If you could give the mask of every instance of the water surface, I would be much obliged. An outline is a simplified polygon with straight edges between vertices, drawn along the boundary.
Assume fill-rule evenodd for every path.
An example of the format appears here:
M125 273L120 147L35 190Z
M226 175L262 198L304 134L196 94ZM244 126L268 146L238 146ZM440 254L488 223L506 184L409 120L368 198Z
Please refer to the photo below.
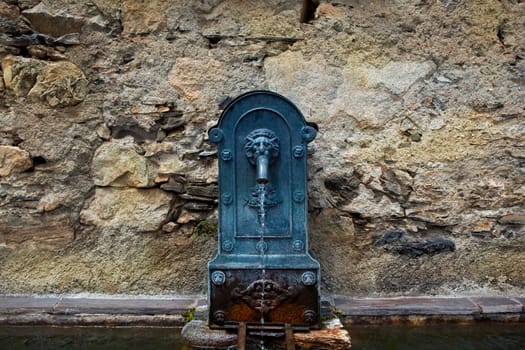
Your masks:
M416 327L406 326L352 326L349 330L352 340L352 349L359 350L475 350L525 350L525 323L476 323L474 324L447 324Z
M0 327L0 350L7 350L131 350L190 350L188 346L184 345L180 335L180 329L168 328L117 328L95 327L27 327Z
M452 324L436 325L420 327L400 326L352 326L349 330L352 338L353 350L499 350L525 350L525 323L477 323L468 325ZM180 329L166 328L145 328L45 327L0 327L0 350L7 350L140 350L191 350L183 341L180 335Z

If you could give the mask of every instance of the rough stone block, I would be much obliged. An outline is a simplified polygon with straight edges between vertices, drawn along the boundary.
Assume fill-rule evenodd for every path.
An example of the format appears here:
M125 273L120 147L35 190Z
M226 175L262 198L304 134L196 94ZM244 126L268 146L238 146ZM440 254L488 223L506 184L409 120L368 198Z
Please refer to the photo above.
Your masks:
M50 62L17 56L8 55L2 61L2 68L6 87L14 91L15 95L23 97L26 96L38 100L46 101L51 107L60 106L70 106L75 105L83 101L87 95L88 87L88 82L83 73L76 65L68 61Z
M33 28L40 33L48 34L57 37L67 34L80 32L82 27L86 23L82 17L74 16L63 11L55 14L50 11L43 3L40 3L36 6L22 12L24 16L28 18Z
M45 62L39 60L10 55L7 55L2 61L2 68L5 87L12 90L17 96L26 96L35 84L38 76L43 70L45 66Z
M158 32L166 29L167 23L166 12L168 3L161 0L147 1L147 2L128 0L122 1L122 22L124 34L144 34Z
M506 215L502 217L498 220L501 224L518 225L525 225L525 214L509 214L511 215Z
M187 185L186 190L189 195L205 197L214 198L214 199L218 197L218 185L213 184L211 185L198 186L194 185Z
M194 59L186 57L179 57L168 76L168 81L177 91L180 95L192 102L204 98L209 92L208 90L215 84L219 84L226 73L226 67L219 61L212 58L206 58Z
M88 207L83 210L80 215L81 222L85 224L92 224L98 226L107 226L115 228L122 227L132 227L139 231L154 231L160 229L163 223L167 221L172 195L159 189L150 189L146 190L132 189L104 188L98 188L89 202Z
M103 144L97 149L93 158L92 167L94 181L95 185L102 186L125 187L133 187L142 188L154 186L154 181L156 174L156 170L146 157L142 156L140 148L132 142L128 142L128 138L121 141L117 140Z
M381 196L378 201L374 192L363 184L360 184L358 188L358 195L349 203L341 207L342 210L347 212L358 213L364 217L376 217L380 216L385 217L401 217L404 215L404 211L398 202L392 200L387 196Z
M88 89L88 82L83 73L77 66L70 62L64 61L52 62L47 64L38 76L35 84L28 93L28 97L46 101L51 107L60 106L73 106L83 101L87 95Z
M22 172L29 169L34 165L31 158L29 152L14 146L8 146L0 145L0 176L7 176L15 172Z
M383 87L387 89L392 93L398 95L405 93L416 81L425 77L432 73L436 67L434 63L430 61L426 61L422 62L390 62L380 69L372 69L368 71L367 78L367 86L371 88L376 88Z
M195 347L220 348L233 346L237 344L237 340L238 338L236 333L228 333L224 330L212 330L206 325L204 321L197 320L193 320L186 324L182 330L181 335L188 343Z
M68 217L63 215L44 215L37 217L30 216L27 212L21 210L14 213L2 213L0 220L0 244L4 244L9 247L14 247L18 245L25 244L34 245L40 248L51 248L62 247L71 242L74 238L73 228Z

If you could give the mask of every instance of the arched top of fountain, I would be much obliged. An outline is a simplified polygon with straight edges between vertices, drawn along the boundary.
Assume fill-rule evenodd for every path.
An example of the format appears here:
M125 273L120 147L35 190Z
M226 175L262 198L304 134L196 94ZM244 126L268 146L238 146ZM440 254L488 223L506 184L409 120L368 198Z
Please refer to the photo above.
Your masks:
M281 117L292 130L295 126L302 126L301 131L304 141L309 142L315 138L318 128L317 124L306 121L303 115L296 105L287 98L275 92L264 90L256 90L242 94L231 101L222 112L216 125L209 130L210 142L219 143L222 141L222 131L224 128L229 129L234 129L239 121L251 113L263 110L271 112Z

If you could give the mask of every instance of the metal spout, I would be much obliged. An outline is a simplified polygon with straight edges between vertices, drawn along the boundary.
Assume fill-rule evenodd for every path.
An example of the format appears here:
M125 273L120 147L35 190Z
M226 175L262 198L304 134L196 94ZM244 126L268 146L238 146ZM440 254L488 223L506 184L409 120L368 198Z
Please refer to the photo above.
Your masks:
M260 184L266 184L268 181L268 170L269 160L268 155L264 154L258 156L256 162L256 182Z
M245 154L251 164L255 166L255 179L257 184L265 184L269 182L268 173L268 169L270 162L274 161L279 155L280 146L279 139L273 131L268 129L256 129L246 136L246 142L244 146L245 150Z

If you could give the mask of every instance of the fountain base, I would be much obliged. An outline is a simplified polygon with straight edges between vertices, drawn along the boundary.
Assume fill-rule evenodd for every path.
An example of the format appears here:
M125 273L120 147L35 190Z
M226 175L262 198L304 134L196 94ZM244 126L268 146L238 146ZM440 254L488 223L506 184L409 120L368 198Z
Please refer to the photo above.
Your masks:
M348 331L343 328L343 326L338 318L333 318L322 323L321 329L307 332L297 332L293 333L293 341L298 349L322 349L339 350L350 349L351 345L351 341ZM195 349L207 348L228 349L238 345L239 339L237 333L223 329L219 330L209 328L205 321L194 320L183 326L182 335L188 344ZM283 348L285 341L285 334L283 329L282 332L264 332L265 342L270 350L273 346ZM247 349L252 342L255 346L260 340L260 331L253 332L247 331L248 345Z
M242 269L226 265L220 266L214 263L210 263L209 316L211 328L227 328L236 329L241 322L246 323L249 329L254 329L261 325L282 328L286 324L291 324L295 330L305 330L319 328L320 318L318 280L319 273L318 268L315 264L310 264L310 268L288 269L282 269L266 268L264 274L258 269Z

